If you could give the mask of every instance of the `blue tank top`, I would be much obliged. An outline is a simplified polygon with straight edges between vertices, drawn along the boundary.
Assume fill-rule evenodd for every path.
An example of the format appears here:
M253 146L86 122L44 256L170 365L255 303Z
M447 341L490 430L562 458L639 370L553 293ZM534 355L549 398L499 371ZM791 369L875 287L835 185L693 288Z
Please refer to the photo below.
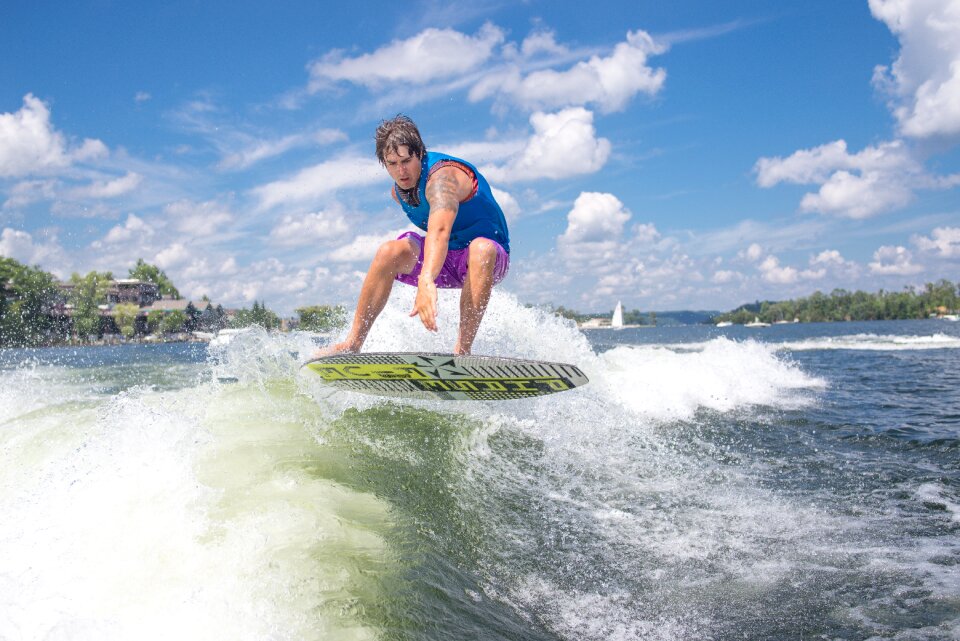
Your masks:
M436 152L427 152L422 162L421 171L418 187L419 205L415 207L406 202L394 189L401 206L411 222L426 232L430 206L425 197L426 184L431 169L439 163L449 161L459 163L472 170L477 181L477 188L475 194L465 202L461 202L451 230L448 246L452 251L466 248L472 240L482 237L496 241L509 253L509 234L504 214L496 201L486 180L471 163L448 155Z

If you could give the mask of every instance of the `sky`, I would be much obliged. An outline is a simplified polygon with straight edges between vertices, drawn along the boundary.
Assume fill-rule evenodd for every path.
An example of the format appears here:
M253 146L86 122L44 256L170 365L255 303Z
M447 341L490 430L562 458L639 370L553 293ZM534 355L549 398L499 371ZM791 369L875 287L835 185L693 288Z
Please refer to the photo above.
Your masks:
M56 2L7 0L0 7L0 253L64 277L97 269L123 278L139 257L162 268L186 298L207 297L228 307L248 307L258 300L284 316L313 303L354 306L364 274L379 244L413 228L389 195L391 180L373 156L373 133L379 121L404 112L417 122L427 146L471 161L488 178L510 224L511 272L500 286L523 302L602 312L617 304L643 311L730 309L754 300L780 300L835 290L896 291L945 278L960 281L960 0L823 0L525 1L319 3L293 1Z

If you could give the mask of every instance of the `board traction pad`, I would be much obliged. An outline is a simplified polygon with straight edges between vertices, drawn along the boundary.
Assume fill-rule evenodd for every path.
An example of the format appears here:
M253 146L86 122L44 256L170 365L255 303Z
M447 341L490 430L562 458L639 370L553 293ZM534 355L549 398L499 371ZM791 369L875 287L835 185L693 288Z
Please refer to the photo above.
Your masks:
M435 353L357 353L328 356L308 361L304 366L319 375L328 385L357 392L385 396L446 400L502 400L528 398L568 390L585 384L589 381L579 368L568 364L488 356L459 356Z

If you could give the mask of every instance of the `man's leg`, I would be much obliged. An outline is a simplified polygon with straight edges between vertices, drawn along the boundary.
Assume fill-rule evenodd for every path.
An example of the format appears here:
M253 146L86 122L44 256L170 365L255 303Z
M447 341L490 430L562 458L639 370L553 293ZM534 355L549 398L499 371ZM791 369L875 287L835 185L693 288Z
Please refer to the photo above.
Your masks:
M494 283L497 252L495 243L485 238L477 238L469 245L468 270L461 293L459 334L454 350L454 354L470 354L475 337L489 301Z
M409 237L383 243L379 248L364 279L351 329L344 341L321 350L318 354L327 355L345 352L359 352L374 322L384 308L391 292L393 284L397 275L410 273L417 263L420 249L418 243Z

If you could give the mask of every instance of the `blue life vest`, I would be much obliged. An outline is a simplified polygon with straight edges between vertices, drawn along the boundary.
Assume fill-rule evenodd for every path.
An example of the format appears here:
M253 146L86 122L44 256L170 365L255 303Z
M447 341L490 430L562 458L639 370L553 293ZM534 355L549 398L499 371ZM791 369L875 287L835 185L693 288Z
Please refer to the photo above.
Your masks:
M504 214L496 201L486 180L473 165L460 159L437 152L427 152L422 162L421 171L418 187L419 205L415 207L404 201L395 185L395 193L402 208L413 224L426 232L430 208L425 195L425 189L430 171L438 162L451 161L464 165L472 171L477 181L477 192L467 201L460 203L451 231L448 247L451 251L467 248L471 241L479 237L483 237L496 241L509 253L509 234Z

